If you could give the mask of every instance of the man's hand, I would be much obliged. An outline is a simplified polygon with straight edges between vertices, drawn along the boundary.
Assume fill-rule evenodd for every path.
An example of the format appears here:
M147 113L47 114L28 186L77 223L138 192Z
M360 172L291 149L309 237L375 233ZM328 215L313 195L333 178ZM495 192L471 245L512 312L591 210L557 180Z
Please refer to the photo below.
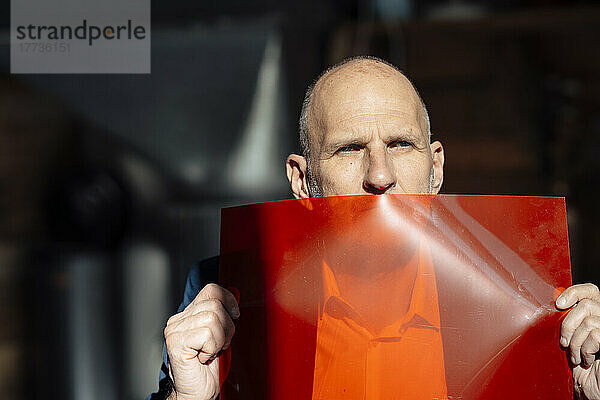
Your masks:
M209 284L202 289L191 303L181 312L171 317L168 321L164 333L170 365L170 370L174 385L174 389L170 398L181 400L204 400L215 399L219 392L219 377L218 354L229 347L235 329L232 319L239 318L239 309L236 299L229 291L215 284Z
M596 360L596 355L600 349L600 293L597 286L589 283L570 286L556 299L556 305L558 309L564 310L572 308L563 321L561 328L560 345L569 349L573 367L574 388L578 398L589 399L600 399L600 360Z

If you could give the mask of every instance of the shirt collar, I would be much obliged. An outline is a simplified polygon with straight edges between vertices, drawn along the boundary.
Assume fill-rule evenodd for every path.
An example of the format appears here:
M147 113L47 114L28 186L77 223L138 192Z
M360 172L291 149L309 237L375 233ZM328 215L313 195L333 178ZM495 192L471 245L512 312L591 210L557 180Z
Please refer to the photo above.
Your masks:
M440 326L439 306L435 276L430 251L425 238L421 237L418 249L411 262L417 262L417 273L407 313L397 321L382 330L382 333L404 333L408 328L431 329L439 332ZM332 317L340 319L344 317L352 320L361 325L360 317L350 304L342 298L335 275L327 263L323 259L322 268L324 299L321 312L328 312ZM329 312L326 308L331 304L336 304L334 313Z

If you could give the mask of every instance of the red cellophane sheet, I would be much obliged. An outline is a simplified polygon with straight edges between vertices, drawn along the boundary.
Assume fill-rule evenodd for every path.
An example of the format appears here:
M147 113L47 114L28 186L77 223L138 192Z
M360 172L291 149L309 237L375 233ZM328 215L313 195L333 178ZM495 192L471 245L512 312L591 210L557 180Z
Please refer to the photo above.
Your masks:
M220 358L222 399L572 399L572 379L565 351L559 347L559 327L565 313L557 311L553 304L560 291L571 284L565 203L563 198L537 197L449 195L388 195L328 197L274 202L222 209L221 231L220 284L238 294L241 313L230 350Z

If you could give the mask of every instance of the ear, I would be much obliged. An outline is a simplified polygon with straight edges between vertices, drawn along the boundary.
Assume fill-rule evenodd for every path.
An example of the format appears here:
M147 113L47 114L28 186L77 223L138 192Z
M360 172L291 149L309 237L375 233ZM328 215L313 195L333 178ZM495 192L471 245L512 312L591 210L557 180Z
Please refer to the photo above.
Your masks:
M438 141L436 141L430 144L433 163L433 172L434 174L432 190L432 194L436 194L440 191L443 181L444 171L443 173L444 159L444 150L442 144Z
M292 193L296 199L305 198L309 198L308 184L306 175L307 169L307 160L302 156L294 154L290 154L286 161L286 171L288 179L290 183Z

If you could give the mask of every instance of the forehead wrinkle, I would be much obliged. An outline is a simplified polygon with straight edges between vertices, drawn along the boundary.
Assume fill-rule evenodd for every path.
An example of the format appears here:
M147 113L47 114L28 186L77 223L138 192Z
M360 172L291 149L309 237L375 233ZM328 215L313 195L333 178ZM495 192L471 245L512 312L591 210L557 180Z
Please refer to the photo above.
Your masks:
M385 143L397 140L408 140L412 141L414 145L420 146L425 143L418 127L407 126L401 127L391 127L387 124L379 120L373 121L361 121L360 126L354 125L345 128L341 128L331 131L323 140L322 149L326 151L331 151L333 147L337 147L350 144L366 144L373 141L377 142L379 139Z
M334 121L337 126L332 132L332 136L336 136L336 132L346 132L351 135L358 133L365 129L372 130L374 124L376 129L384 139L395 138L408 138L419 144L429 143L429 137L425 134L419 121L413 119L411 113L400 111L394 113L384 112L375 113L371 112L358 113ZM361 119L354 124L352 120L365 116L372 116L372 119ZM410 115L411 121L407 123L402 118ZM322 139L322 145L328 140L324 136ZM377 118L381 116L389 117L391 118Z
M398 111L393 113L387 112L371 112L349 113L345 114L352 114L335 120L335 122L341 122L339 123L347 122L358 117L367 116L371 116L375 117L379 116L402 117L408 116L411 114L407 112ZM382 122L378 119L374 119L370 121L361 121L361 123L365 122Z
M423 137L410 130L397 131L389 134L378 135L373 132L361 132L343 131L340 133L332 135L326 140L324 140L321 148L322 152L327 153L333 151L342 146L353 144L371 145L380 141L384 143L388 143L397 140L407 140L412 141L413 144L417 149L422 150L427 147ZM375 140L372 138L376 136Z

